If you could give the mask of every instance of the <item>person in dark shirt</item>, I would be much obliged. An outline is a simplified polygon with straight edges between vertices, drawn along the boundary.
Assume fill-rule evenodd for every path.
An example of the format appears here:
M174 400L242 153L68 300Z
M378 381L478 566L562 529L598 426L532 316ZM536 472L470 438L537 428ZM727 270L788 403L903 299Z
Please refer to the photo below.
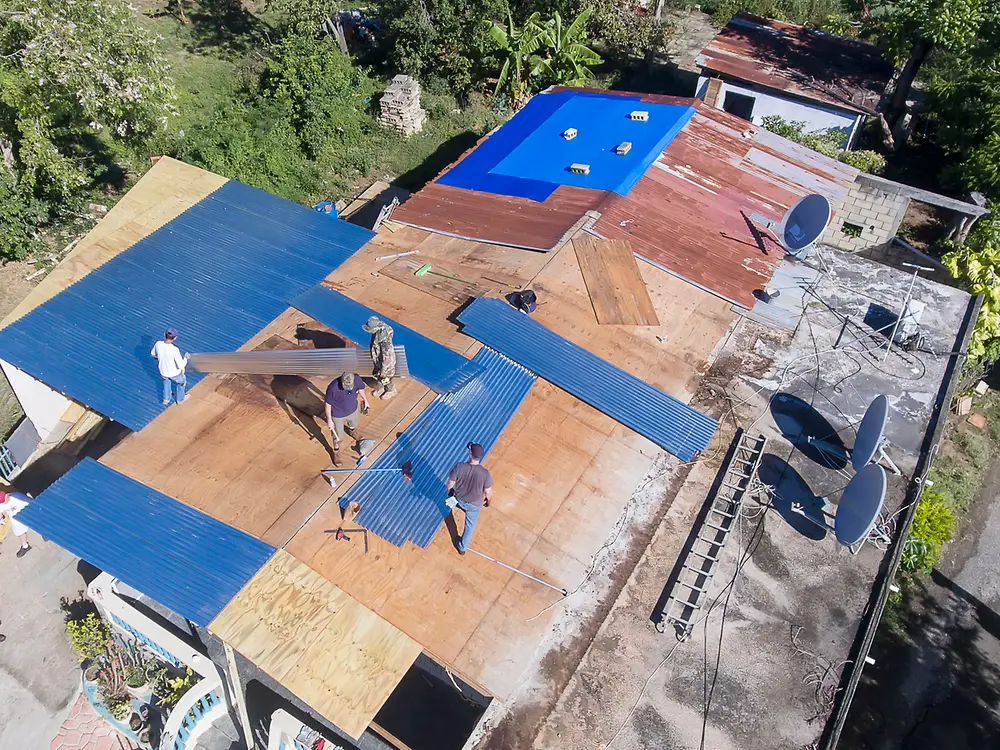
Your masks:
M462 535L457 544L458 552L464 556L469 546L476 523L483 507L489 507L492 497L493 480L489 471L480 464L485 454L483 446L477 443L468 443L469 462L457 463L450 471L446 486L449 497L446 503L451 510L457 507L465 513L465 521Z
M338 463L336 455L346 432L353 434L359 423L359 405L366 413L369 407L362 377L356 373L346 373L330 383L326 390L325 399L325 416L333 438L334 464Z

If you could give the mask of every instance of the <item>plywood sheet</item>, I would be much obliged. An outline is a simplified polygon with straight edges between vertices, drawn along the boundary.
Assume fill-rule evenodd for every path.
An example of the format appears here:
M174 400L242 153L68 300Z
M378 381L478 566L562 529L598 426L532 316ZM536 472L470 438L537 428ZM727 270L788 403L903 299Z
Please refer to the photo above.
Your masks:
M82 278L96 268L165 224L224 184L226 178L163 156L73 249L0 323L0 328L7 326Z
M364 732L379 709L421 652L420 645L369 610L329 581L280 549L212 622L208 628L342 730L356 738Z
M578 233L572 242L598 322L605 325L641 325L658 326L659 322L644 281L640 273L630 244L623 240L602 240L585 233Z

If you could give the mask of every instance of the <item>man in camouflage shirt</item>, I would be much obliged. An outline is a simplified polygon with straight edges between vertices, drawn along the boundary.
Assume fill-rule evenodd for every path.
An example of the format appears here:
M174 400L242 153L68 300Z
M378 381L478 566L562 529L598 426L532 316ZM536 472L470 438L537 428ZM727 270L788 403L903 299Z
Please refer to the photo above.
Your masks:
M364 331L372 336L370 346L371 355L374 363L374 370L373 374L378 384L373 394L383 400L391 399L397 394L393 381L395 375L396 359L393 342L393 329L377 317L371 316L362 327Z

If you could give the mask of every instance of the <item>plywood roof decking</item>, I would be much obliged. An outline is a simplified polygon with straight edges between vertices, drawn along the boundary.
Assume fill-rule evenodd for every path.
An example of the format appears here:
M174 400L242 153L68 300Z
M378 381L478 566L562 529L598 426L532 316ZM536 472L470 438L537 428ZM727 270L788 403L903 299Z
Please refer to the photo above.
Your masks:
M763 85L826 104L860 113L869 112L877 108L893 73L892 67L874 45L817 31L794 24L758 17L741 10L697 56L696 63L707 70L740 80Z
M103 460L119 470L154 485L170 483L179 499L275 543L417 642L432 656L492 696L507 697L517 688L559 610L531 619L560 595L475 556L458 557L446 533L440 533L426 551L408 545L400 550L371 535L369 555L360 540L339 543L326 531L343 523L337 501L359 475L344 475L334 491L317 474L330 463L327 451L276 404L274 395L245 379L212 377L192 389L188 403L172 408L141 432L128 438ZM454 305L378 273L388 263L374 258L414 249L450 264L523 279L538 291L541 304L535 314L542 323L679 398L689 399L697 387L708 356L734 318L726 303L644 263L639 266L661 325L645 327L598 326L572 246L548 255L462 240L397 225L386 229L332 274L327 283L444 344L471 356L480 346L449 321ZM579 584L631 495L660 452L652 444L545 381L538 381L491 453L488 463L496 481L495 504L481 515L473 546L523 570L571 589ZM359 426L363 435L380 441L376 455L425 408L435 395L411 381L400 381L400 396L388 402L373 401L373 411ZM290 310L247 345L251 349L278 335L291 341L302 314Z
M422 650L419 644L363 606L325 578L280 549L209 625L209 629L347 734L359 738Z
M138 241L158 229L225 183L226 178L164 156L147 172L73 249L0 323L1 328L15 321Z
M749 309L755 302L754 291L765 286L783 252L777 246L768 256L760 252L740 212L761 214L776 221L800 197L817 191L835 202L845 195L859 171L692 99L641 94L643 102L693 105L697 112L626 196L591 190L588 202L585 189L569 203L561 196L562 186L547 201L539 202L431 183L401 206L394 216L401 221L439 232L504 242L531 249L550 249L566 238L564 232L596 220L595 231L607 238L628 240L636 253L676 275ZM560 216L558 232L551 222L554 215Z

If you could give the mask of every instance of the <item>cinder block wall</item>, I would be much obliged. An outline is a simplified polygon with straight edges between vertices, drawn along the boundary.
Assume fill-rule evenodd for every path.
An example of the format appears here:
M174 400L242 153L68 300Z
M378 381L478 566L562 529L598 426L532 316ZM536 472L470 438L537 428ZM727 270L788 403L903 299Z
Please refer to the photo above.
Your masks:
M909 201L908 197L887 193L883 191L855 184L840 205L834 205L834 216L821 242L847 251L854 252L883 244L894 237L906 211ZM861 235L856 237L843 233L844 222L861 227Z

